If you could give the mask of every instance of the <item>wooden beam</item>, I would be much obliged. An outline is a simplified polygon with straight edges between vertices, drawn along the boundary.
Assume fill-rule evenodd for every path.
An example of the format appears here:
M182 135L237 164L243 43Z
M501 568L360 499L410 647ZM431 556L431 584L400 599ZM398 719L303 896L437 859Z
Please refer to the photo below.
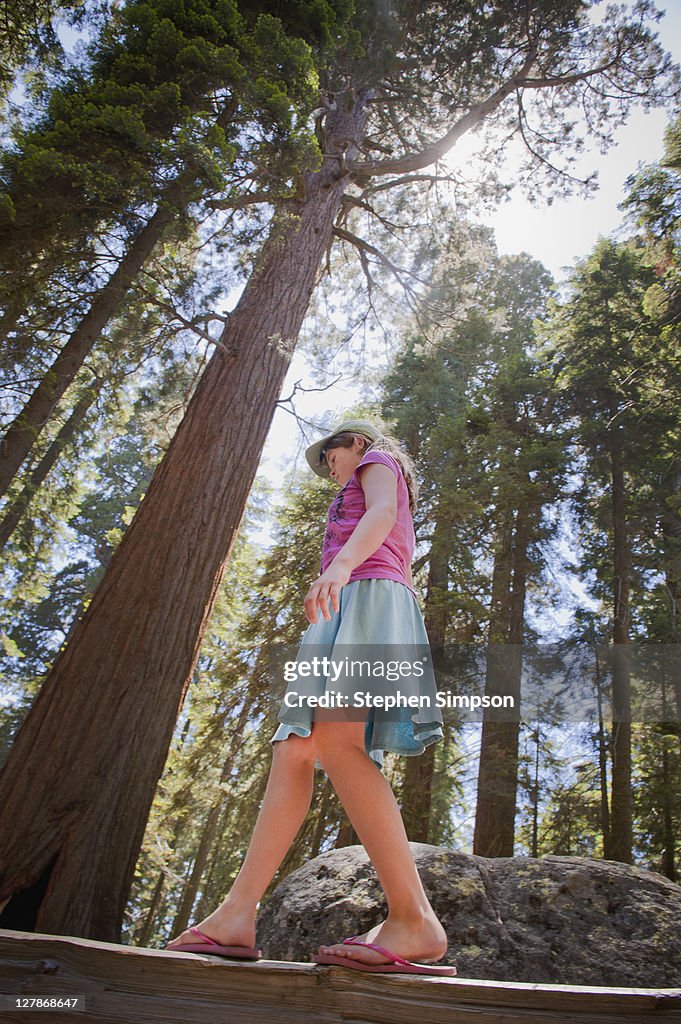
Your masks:
M630 989L518 983L396 975L368 974L336 967L321 967L307 963L267 961L240 963L214 957L140 948L71 937L0 930L0 990L3 994L0 1021L65 1024L210 1024L226 1020L234 1024L407 1024L426 1019L429 1024L639 1024L681 1024L681 989ZM34 1009L13 1009L8 997L80 996L85 1008L79 1012L63 1009L38 1018Z

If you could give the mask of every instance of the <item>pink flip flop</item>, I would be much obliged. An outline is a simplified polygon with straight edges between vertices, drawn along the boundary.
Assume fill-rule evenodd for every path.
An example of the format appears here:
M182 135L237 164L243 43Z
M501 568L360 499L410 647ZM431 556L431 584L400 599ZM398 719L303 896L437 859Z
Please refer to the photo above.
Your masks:
M184 943L172 947L166 946L165 949L172 952L185 952L205 954L234 959L257 960L262 958L262 951L253 947L237 946L222 946L199 929L193 925L188 930L205 940L199 943Z
M371 964L332 954L318 954L312 958L313 962L320 964L341 966L357 970L378 973L400 973L450 977L456 975L456 968L452 966L438 966L414 963L403 958L374 943L368 943L360 941L355 937L350 937L344 940L342 944L355 945L373 950L389 958L390 964Z

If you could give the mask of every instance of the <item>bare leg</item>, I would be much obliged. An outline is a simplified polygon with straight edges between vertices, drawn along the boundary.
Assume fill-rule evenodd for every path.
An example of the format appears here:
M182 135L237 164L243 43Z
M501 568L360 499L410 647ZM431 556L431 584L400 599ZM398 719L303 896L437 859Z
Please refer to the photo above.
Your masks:
M313 736L318 756L374 866L388 903L387 921L362 936L363 941L375 942L404 957L423 961L441 959L447 948L446 935L428 900L412 856L398 805L389 783L364 750L364 723L315 722ZM342 944L320 947L320 952L328 952L371 963L385 963L386 958L372 951Z
M309 808L313 790L315 754L311 738L304 738L293 735L286 740L273 743L272 765L267 786L246 857L227 897L214 911L198 924L199 928L222 945L255 946L255 919L258 903L278 868L301 825ZM172 940L168 948L175 944L201 941L187 930Z

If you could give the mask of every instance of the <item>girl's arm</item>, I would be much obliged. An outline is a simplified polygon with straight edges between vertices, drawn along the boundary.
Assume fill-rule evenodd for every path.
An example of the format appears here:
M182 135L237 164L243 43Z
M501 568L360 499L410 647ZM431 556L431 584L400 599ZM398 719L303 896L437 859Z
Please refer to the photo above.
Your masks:
M397 481L394 473L388 466L378 463L369 463L361 469L360 481L365 497L366 510L352 534L325 571L314 583L305 598L306 617L310 623L316 623L319 609L325 619L330 620L329 599L334 610L339 611L339 591L347 582L353 570L370 556L383 542L394 526L397 515Z

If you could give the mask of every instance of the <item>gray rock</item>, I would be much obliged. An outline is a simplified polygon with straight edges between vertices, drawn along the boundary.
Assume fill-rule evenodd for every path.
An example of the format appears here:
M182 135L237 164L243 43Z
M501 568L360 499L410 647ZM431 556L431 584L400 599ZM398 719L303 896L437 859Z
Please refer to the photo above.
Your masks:
M459 977L545 983L651 987L680 987L681 983L681 888L661 875L619 863L574 857L549 856L537 859L523 857L488 859L424 844L410 843L426 890L448 934L449 948L443 962L457 964ZM258 921L258 941L270 959L308 960L318 947L367 930L385 917L385 904L377 878L362 846L354 846L324 853L285 878L261 910Z

